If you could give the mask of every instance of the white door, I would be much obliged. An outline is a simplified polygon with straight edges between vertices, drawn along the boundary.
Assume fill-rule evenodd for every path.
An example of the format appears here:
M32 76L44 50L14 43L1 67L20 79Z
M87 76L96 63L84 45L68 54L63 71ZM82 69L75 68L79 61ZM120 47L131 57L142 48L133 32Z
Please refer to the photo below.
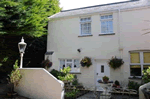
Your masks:
M96 73L96 86L97 86L101 85L97 82L97 80L101 79L101 81L103 76L108 76L110 79L110 68L107 63L97 63Z

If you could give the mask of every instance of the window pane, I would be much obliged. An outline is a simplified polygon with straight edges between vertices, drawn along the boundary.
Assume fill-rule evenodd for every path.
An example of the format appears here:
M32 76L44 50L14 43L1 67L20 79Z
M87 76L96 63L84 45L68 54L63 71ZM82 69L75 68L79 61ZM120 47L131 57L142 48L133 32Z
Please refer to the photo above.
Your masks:
M104 65L101 65L101 73L104 73Z
M112 33L113 31L113 22L112 21L108 21L108 33Z
M81 24L81 33L84 34L91 34L91 23L84 23L86 24Z
M104 16L101 16L101 19L104 19Z
M107 23L103 21L101 23L101 33L107 33Z
M144 63L150 63L150 52L144 52L143 55L144 59Z
M65 67L65 60L60 60L60 67L61 69Z
M67 62L72 62L72 59L67 59Z
M131 63L140 63L140 57L138 52L136 53L130 53L130 59Z
M147 67L150 67L150 65L143 65L143 68L144 70L149 68Z
M67 63L67 67L73 68L72 67L72 63Z
M112 18L112 15L109 15L109 18Z
M89 22L91 19L92 18L88 18Z
M131 76L141 76L141 66L139 65L131 65L130 68L130 72Z
M79 64L80 64L78 59L75 59L74 62L74 68L79 68Z
M105 15L105 19L108 19L108 15Z

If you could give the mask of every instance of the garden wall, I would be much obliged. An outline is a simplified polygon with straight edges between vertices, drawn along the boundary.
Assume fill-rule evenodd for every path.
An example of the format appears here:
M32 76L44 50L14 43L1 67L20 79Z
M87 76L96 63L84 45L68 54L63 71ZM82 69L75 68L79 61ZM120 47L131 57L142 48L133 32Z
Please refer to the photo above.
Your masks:
M22 78L18 86L15 90L16 90L16 91L19 95L27 97L33 99L63 99L64 91L63 92L64 83L61 81L57 79L46 70L42 68L22 68L24 69L19 69L21 74L22 74Z

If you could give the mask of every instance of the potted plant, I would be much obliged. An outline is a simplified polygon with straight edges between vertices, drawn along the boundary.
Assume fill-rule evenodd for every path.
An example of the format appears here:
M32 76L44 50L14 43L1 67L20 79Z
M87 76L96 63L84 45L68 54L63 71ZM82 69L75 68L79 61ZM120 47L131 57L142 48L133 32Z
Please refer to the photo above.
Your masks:
M47 59L43 61L42 62L41 64L43 68L45 68L47 70L52 66L52 62L48 59L48 56Z
M106 83L108 83L109 79L109 77L105 76L103 78L103 82Z
M81 66L84 67L86 66L89 67L92 65L91 58L87 57L84 57L80 62Z
M8 88L9 86L9 92L7 92L7 95L11 97L13 97L17 95L18 94L14 91L14 87L17 87L19 83L19 81L20 81L22 77L19 70L17 69L19 68L18 65L18 61L17 59L13 67L15 69L13 70L12 70L11 74L7 76L9 76L8 82L9 80Z
M115 87L120 88L120 84L118 80L117 79L113 85L113 87Z
M117 69L118 68L125 63L124 62L123 60L118 58L115 56L116 57L111 57L113 58L108 61L109 66L113 68L113 69Z

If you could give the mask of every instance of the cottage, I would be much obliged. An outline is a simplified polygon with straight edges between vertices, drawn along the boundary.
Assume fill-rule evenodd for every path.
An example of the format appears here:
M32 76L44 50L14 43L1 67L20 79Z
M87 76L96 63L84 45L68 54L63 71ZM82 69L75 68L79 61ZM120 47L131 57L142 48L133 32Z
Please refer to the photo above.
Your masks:
M64 67L71 67L71 73L76 74L80 83L89 86L98 85L97 80L101 78L106 75L111 79L109 80L115 80L124 81L128 82L130 76L130 80L134 77L140 78L142 74L142 70L147 68L150 64L150 34L142 34L149 32L150 24L150 0L131 0L127 1L100 5L93 6L62 11L54 15L49 17L48 29L47 46L47 51L45 57L49 56L49 58L53 63L53 68L59 70ZM123 59L124 63L121 67L115 70L108 65L108 61L115 56L119 58ZM82 67L80 62L84 56L90 57L93 64L89 67Z

